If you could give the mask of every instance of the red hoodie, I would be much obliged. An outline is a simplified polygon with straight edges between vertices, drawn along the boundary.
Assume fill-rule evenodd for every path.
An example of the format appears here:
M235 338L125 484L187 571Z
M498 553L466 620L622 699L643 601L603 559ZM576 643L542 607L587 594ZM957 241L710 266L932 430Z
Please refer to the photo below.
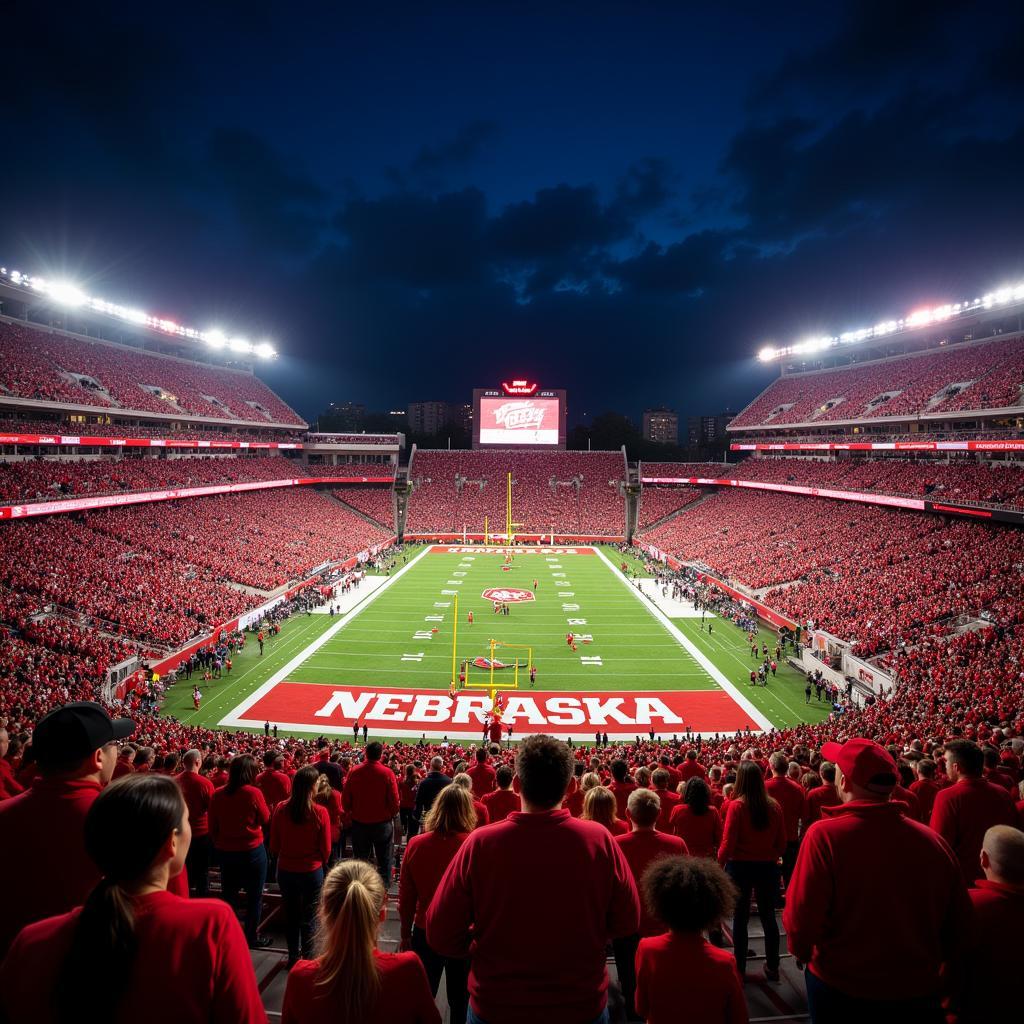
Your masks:
M775 801L769 802L769 818L767 828L755 829L745 800L729 800L726 812L723 837L719 852L719 861L723 865L731 861L774 863L782 856L786 848L785 823L781 807Z
M968 892L975 912L970 947L965 963L961 1020L966 1024L981 1024L999 1020L1006 1016L1010 982L1019 968L1019 949L1011 938L1018 933L1024 917L1024 889L982 879Z
M824 810L822 819L808 829L799 851L783 914L790 952L824 982L844 993L878 999L904 1000L932 996L939 990L939 968L959 955L970 921L970 905L955 857L945 842L925 826L906 816L897 802L854 801Z
M959 861L965 882L969 885L984 875L980 866L980 854L985 832L992 826L1002 824L1016 826L1016 814L1014 805L1008 793L1000 787L981 778L961 778L957 783L942 790L936 797L931 818L931 827L951 846Z

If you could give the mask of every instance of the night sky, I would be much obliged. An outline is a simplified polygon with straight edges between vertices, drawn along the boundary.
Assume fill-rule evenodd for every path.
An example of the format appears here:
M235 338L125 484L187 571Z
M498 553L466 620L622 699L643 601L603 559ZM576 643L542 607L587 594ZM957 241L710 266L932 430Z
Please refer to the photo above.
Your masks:
M470 388L523 374L570 390L570 423L609 408L633 415L660 403L693 415L741 408L771 377L753 358L760 346L863 326L925 304L959 300L1024 277L1024 19L1020 3L692 4L675 3L268 4L253 1L210 5L20 4L5 12L0 76L4 143L0 155L0 264L49 277L69 277L95 295L276 345L282 356L265 376L308 419L331 401L356 400L378 410L421 399L469 400Z

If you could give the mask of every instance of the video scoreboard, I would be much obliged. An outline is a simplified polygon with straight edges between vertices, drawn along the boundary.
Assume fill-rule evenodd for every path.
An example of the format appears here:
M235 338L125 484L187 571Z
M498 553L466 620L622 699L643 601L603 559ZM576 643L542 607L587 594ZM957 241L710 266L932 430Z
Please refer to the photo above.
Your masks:
M473 448L519 448L564 449L566 442L566 391L562 389L544 390L534 381L515 378L495 388L475 388L473 394Z

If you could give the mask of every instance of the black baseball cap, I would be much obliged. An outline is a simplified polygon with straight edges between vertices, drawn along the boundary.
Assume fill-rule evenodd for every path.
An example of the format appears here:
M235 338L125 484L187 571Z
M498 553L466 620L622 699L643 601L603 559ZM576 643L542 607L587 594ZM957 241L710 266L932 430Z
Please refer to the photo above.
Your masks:
M40 765L69 764L83 759L110 742L126 738L135 731L135 722L129 718L112 719L100 704L93 702L72 702L51 711L38 722L32 734L32 748Z

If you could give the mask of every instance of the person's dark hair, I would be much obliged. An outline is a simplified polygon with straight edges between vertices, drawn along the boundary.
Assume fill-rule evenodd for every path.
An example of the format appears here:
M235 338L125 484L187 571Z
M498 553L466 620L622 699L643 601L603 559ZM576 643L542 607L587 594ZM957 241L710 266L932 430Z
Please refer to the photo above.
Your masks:
M232 794L244 786L254 784L257 773L257 764L253 756L241 754L232 758L228 766L228 780L224 788L226 793Z
M625 782L628 777L628 766L625 760L617 759L612 762L610 768L614 781L621 783Z
M999 766L999 752L993 746L987 746L983 748L983 764L986 769L993 769Z
M310 765L300 769L293 778L291 793L288 800L287 811L293 822L300 825L311 817L317 780L320 774L314 766Z
M827 783L834 786L836 779L836 767L834 763L827 761L822 761L818 769L818 773L823 781L823 784Z
M696 776L689 779L685 784L683 792L683 801L694 815L701 816L708 813L711 801L711 793L710 788L704 779Z
M365 749L365 756L367 760L375 762L380 760L383 750L382 743L375 741L368 744Z
M143 879L173 832L182 827L185 805L179 786L170 778L157 774L128 775L107 786L91 805L84 823L84 848L104 876L86 899L76 924L69 949L57 974L54 996L60 1024L117 1016L117 1006L131 982L133 961L137 951L132 904L124 885Z
M573 770L572 753L564 742L543 734L528 736L520 745L516 759L517 772L519 776L522 797L532 805L546 809L554 808L564 798Z
M768 796L760 766L755 761L742 761L738 767L736 781L732 796L734 800L745 801L753 828L760 831L767 828L770 822L769 806L776 802Z
M916 768L917 773L921 778L928 779L933 779L936 773L936 767L935 762L927 759L922 759L917 762Z
M405 772L405 776L404 780L406 783L413 784L416 782L416 766L410 763L411 764L406 765Z
M504 789L511 785L513 778L513 772L507 765L501 765L496 772L496 780L498 787Z
M485 763L488 757L488 753L486 749L481 747L477 749L475 756L478 763Z
M273 768L277 755L276 751L269 750L264 753L263 759L263 763L266 768Z
M963 739L957 739L945 744L945 753L951 756L953 763L957 765L963 774L972 777L981 776L984 765L984 755L980 747L971 740Z
M715 925L719 919L732 916L738 894L736 887L724 870L711 859L686 856L677 857L669 856L655 861L643 874L640 888L647 909L674 932L697 933Z

